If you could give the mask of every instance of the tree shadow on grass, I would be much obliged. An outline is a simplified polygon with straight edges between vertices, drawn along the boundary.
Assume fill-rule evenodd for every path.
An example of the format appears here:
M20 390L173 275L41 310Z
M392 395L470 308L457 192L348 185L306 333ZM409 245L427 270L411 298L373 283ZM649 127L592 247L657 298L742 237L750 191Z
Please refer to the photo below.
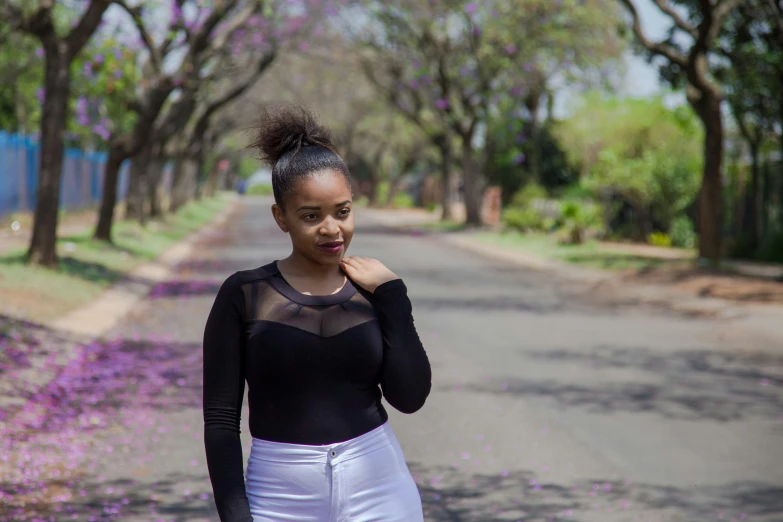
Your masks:
M562 257L562 260L571 263L605 269L631 269L639 271L647 271L667 266L681 266L683 261L648 257L639 255L619 254L598 252L593 254L568 254Z
M59 265L58 272L70 276L83 280L95 283L104 284L113 284L123 279L126 275L124 272L112 269L98 262L89 262L66 256L59 257ZM0 264L8 266L22 266L26 264L25 257L25 253L14 255L8 255L0 257Z
M783 383L783 357L763 354L741 354L703 350L686 350L664 353L644 347L622 347L601 345L589 350L560 349L521 353L525 357L558 365L573 364L600 369L632 370L634 377L605 380L599 384L560 381L556 379L498 379L492 383L471 386L479 392L540 397L555 401L560 408L583 408L595 413L632 412L653 413L667 418L693 420L734 421L752 418L777 419L783 411L783 395L779 391ZM651 381L638 382L639 372L648 372Z

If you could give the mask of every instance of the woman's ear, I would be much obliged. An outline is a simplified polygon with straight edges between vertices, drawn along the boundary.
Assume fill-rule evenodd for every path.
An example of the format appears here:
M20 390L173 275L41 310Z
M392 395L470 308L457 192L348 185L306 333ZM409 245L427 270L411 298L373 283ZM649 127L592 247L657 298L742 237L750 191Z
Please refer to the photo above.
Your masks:
M286 223L284 213L280 206L274 203L271 208L274 219L278 226L284 233L288 233L289 229Z

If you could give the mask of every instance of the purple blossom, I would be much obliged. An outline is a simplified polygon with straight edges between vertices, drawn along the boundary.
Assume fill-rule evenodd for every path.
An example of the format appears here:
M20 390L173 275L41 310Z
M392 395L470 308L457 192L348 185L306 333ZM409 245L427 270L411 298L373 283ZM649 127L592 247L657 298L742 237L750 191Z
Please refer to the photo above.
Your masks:
M113 75L115 79L120 79L123 77L123 73L121 69L117 68L119 69L115 70Z
M517 49L516 45L512 44L510 44L506 46L505 51L508 55L515 53L517 50Z
M35 53L38 58L42 58L45 56L45 52L43 48L41 47L40 47L36 49Z
M524 154L520 153L513 159L513 163L516 165L520 165L524 162L526 158Z
M95 54L94 60L96 63L100 65L101 64L104 62L104 56L101 54L97 54L96 56Z
M517 144L524 144L527 140L527 136L526 138L525 134L519 134L516 138L516 140L515 140Z
M444 98L439 98L441 99L436 100L434 104L435 104L436 108L441 109L439 110L444 110L448 108L450 104L449 105L449 100Z
M114 56L116 60L122 60L124 56L123 55L123 51L118 47L114 49Z
M471 14L475 13L478 9L478 4L475 2L470 2L464 6L464 10L467 14Z
M93 71L92 68L92 62L88 61L84 63L83 69L83 73L87 76L92 76Z
M302 51L306 51L309 49L309 45L307 42L303 42L299 45L299 49Z
M46 94L46 92L44 88L38 88L36 92L36 96L39 101L39 103L43 104L45 100Z
M183 17L183 15L182 11L180 7L176 2L172 2L171 21L172 24L179 22Z
M522 93L522 88L518 86L516 86L511 89L511 91L512 95L516 96L520 96Z

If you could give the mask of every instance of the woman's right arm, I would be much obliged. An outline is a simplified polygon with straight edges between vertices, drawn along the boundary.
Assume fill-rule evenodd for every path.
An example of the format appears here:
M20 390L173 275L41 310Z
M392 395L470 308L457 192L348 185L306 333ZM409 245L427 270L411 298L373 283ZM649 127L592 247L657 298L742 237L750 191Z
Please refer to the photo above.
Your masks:
M244 335L243 331L244 297L238 275L234 274L224 282L218 293L206 322L203 340L203 397L204 439L208 469L220 522L253 522L245 489L243 457L240 436L240 420L244 391L245 377L243 355Z

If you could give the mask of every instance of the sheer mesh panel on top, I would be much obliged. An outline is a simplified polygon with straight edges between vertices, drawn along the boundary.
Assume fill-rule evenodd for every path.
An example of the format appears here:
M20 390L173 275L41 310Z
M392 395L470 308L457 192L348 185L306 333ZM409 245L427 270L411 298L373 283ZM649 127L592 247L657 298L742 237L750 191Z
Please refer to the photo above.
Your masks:
M243 287L248 321L265 321L283 324L326 338L332 337L376 318L372 304L354 288L350 281L346 281L346 286L337 294L326 296L311 296L297 293L281 276L274 275L267 279L253 282Z

